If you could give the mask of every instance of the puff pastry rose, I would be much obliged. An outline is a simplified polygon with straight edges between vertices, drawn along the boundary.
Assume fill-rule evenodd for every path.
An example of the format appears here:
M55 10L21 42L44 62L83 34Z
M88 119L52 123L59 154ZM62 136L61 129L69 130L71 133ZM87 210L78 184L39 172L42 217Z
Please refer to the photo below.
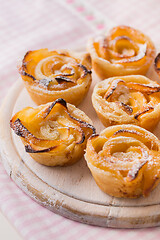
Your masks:
M27 107L22 110L14 115L10 122L10 126L18 136L20 136L22 141L25 146L25 150L30 154L33 159L40 163L44 165L50 166L63 165L68 165L72 164L77 161L83 156L86 145L86 141L91 134L95 133L95 128L91 124L91 120L87 117L85 113L75 107L74 105L68 104L62 99L59 99L53 102L43 105L36 108Z
M154 128L160 119L160 85L144 76L138 75L129 75L131 76L116 77L110 78L100 82L95 86L92 96L93 105L99 117L102 122L106 127L111 125L120 124L126 124L131 123L145 128L151 130Z
M80 54L74 52L62 50L52 51L48 51L48 49L39 49L41 50L31 51L27 52L23 60L22 65L20 69L20 73L24 82L25 86L34 102L38 104L42 104L53 101L59 98L62 98L68 102L77 105L83 100L89 89L91 82L91 64L90 57L88 53Z
M155 67L155 69L158 75L160 76L160 53L158 53L155 59L154 65Z
M159 182L160 176L160 142L157 137L148 131L138 126L132 125L118 125L116 126L108 127L99 134L101 135L93 135L88 139L85 157L89 168L98 186L106 193L116 197L136 198L142 195L146 196L156 187Z
M126 26L120 26L113 28L107 36L101 36L94 39L89 40L87 48L91 56L92 60L92 66L98 76L103 79L114 76L121 76L125 75L138 74L145 75L153 61L155 56L155 48L150 38L139 31L130 27Z

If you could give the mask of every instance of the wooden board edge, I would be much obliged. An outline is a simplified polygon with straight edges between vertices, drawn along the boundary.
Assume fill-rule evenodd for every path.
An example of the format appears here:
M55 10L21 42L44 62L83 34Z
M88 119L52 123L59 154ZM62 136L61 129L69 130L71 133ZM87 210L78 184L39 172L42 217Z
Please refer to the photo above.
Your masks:
M41 181L31 170L26 167L20 158L18 164L9 160L13 156L19 158L19 156L13 144L11 135L11 131L9 127L9 120L11 117L13 108L17 98L20 92L23 87L22 83L18 80L12 87L4 101L0 110L1 114L0 123L0 138L1 152L2 162L8 174L19 187L28 195L34 200L43 206L56 213L73 220L80 222L103 227L124 228L139 228L159 226L160 224L160 206L139 207L135 212L135 207L121 207L105 206L81 201L68 196L50 187L44 182ZM35 178L35 182L32 186L28 183L31 176ZM10 140L11 147L10 151L8 151L6 143ZM49 193L46 198L42 193L46 191L47 187ZM35 185L36 181L41 182L40 184ZM21 167L21 171L19 171L19 167Z

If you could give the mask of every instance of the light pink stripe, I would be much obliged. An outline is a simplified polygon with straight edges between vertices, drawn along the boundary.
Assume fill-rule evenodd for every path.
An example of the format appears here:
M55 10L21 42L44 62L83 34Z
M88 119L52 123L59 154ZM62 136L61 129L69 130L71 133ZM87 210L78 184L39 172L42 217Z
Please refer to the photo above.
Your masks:
M39 228L38 230L38 227L36 227L26 234L26 237L31 238L29 237L34 237L34 235L36 239L38 237L39 240L41 233L42 233L47 230L48 230L45 237L47 240L48 235L47 237L48 233L50 235L51 233L53 237L53 233L50 232L53 226L54 226L54 228L58 225L59 225L64 222L64 219L62 218L59 219L55 221L57 222L53 221L55 222L50 222L50 224L47 223L47 225L45 221L44 223L44 226ZM40 222L42 221L43 222L41 219ZM55 233L54 236L55 238ZM59 235L59 232L58 233ZM36 235L38 236L35 236Z

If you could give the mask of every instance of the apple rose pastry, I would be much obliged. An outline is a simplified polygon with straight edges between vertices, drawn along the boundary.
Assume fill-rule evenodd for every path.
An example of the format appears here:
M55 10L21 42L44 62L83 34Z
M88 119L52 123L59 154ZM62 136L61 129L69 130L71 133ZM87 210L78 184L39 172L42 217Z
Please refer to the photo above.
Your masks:
M153 61L155 56L155 48L150 38L145 35L139 31L130 27L124 26L120 26L113 28L110 32L108 36L98 37L94 39L89 40L87 48L91 56L92 60L92 64L93 68L98 76L103 79L114 76L121 76L125 75L138 74L145 75Z
M62 98L68 102L77 105L81 102L87 93L89 89L91 82L91 72L89 69L91 68L90 57L88 53L80 54L63 50L57 51L48 51L48 49L39 49L41 50L31 51L27 52L23 60L22 65L20 69L20 73L24 82L25 86L34 102L38 104L42 104L53 101L59 98Z
M160 119L160 85L144 76L138 75L129 75L131 76L116 77L110 78L100 82L95 86L92 96L92 102L95 109L99 117L102 122L106 127L111 125L120 124L126 124L131 123L143 127L147 129L152 130L156 125Z
M51 103L46 104L40 106L36 108L27 107L22 110L14 115L10 122L10 126L18 136L20 136L22 141L25 146L25 150L30 154L33 159L42 164L47 166L68 165L72 164L77 161L83 156L85 147L86 147L86 142L89 136L95 133L95 128L91 124L91 120L87 117L85 113L75 107L74 105L68 104L63 99L59 99Z
M85 157L89 168L98 186L106 193L116 197L136 198L142 195L146 196L156 187L159 182L160 176L160 142L157 137L148 131L138 126L132 125L118 125L116 126L112 126L107 128L100 133L100 135L93 135L88 139Z
M159 52L155 59L155 64L154 62L155 69L158 75L160 76L160 54Z

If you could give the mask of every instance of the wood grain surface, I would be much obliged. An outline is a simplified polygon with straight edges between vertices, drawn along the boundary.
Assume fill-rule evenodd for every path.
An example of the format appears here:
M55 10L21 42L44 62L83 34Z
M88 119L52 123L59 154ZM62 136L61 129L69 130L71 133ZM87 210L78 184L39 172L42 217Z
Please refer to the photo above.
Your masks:
M54 212L76 221L105 227L126 228L136 228L158 226L160 225L160 185L153 191L149 197L136 199L120 199L109 196L101 191L96 184L88 168L84 159L82 159L77 163L72 166L66 167L48 167L41 165L36 162L26 153L19 137L15 135L9 126L9 122L13 114L24 107L29 106L35 106L24 87L20 79L19 79L10 90L1 108L0 127L0 141L2 162L8 174L13 180L23 191L40 204ZM104 127L100 122L91 104L91 96L94 86L98 80L96 77L93 77L92 85L87 96L79 107L81 109L91 118L98 132L99 133ZM160 138L160 125L159 123L154 132L157 137ZM153 79L157 79L157 77L152 68L149 73L149 77Z

